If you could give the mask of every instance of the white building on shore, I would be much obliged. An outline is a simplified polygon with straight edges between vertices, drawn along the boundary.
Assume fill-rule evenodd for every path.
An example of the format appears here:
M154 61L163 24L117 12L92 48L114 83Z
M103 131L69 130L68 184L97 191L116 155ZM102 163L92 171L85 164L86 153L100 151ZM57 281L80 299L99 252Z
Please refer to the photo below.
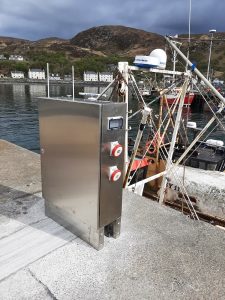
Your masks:
M61 80L60 76L58 75L60 74L50 74L49 79L50 80Z
M11 77L14 79L19 79L24 78L24 72L20 71L11 71Z
M112 82L113 80L113 73L111 72L100 72L86 71L85 73L84 71L83 77L84 81L88 82L93 81L108 82Z
M65 73L64 78L63 80L68 81L72 81L72 75L70 74L66 74Z
M109 72L100 72L99 75L99 81L104 82L112 82L113 80L113 73Z
M223 85L224 83L224 81L217 78L216 77L213 81L213 84L216 85Z
M29 69L28 74L28 78L31 79L37 79L41 80L45 79L45 71L40 69Z
M16 61L23 61L24 60L23 56L19 55L10 55L9 58L9 60Z
M88 82L93 81L98 81L98 73L91 71L86 71L85 73L84 71L83 77L84 81L90 81Z
M2 54L0 54L0 60L6 60L6 57Z

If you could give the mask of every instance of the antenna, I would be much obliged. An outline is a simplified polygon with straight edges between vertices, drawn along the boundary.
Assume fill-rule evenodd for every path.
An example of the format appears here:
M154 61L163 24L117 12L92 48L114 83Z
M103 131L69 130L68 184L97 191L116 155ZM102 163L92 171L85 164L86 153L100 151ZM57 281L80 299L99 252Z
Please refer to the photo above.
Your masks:
M191 20L192 6L192 0L190 0L189 7L189 44L190 42L191 28Z
M189 50L190 44L191 39L190 41L191 31L191 21L192 5L192 0L190 0L189 3L189 19L188 26L189 30L187 31L189 31L188 46L187 58L189 59L189 55L191 54L189 52L190 48ZM188 68L188 64L186 64L186 72Z

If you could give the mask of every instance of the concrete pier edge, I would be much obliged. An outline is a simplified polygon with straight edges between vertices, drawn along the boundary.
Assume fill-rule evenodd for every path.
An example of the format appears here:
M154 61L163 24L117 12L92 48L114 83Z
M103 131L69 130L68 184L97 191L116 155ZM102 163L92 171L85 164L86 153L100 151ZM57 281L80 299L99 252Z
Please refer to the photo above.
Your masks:
M173 299L224 299L225 289L225 262L224 258L225 240L225 232L219 228L214 227L207 223L194 221L176 211L124 190L121 236L117 239L105 238L105 246L101 251L97 251L44 215L44 201L41 196L40 160L39 155L0 139L0 292L0 299Z

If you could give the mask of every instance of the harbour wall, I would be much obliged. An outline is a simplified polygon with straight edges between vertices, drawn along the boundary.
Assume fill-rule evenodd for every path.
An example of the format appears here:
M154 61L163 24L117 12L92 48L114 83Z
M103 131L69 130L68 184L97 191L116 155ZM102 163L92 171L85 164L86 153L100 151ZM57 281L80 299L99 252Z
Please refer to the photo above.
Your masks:
M169 180L169 184L173 191L178 191L177 187L179 187L183 184L188 195L196 199L196 205L199 211L205 214L217 217L225 220L225 173L216 171L209 171L188 167L179 166L174 169L173 176L168 175ZM172 197L174 201L176 197L174 193ZM179 191L183 191L179 188Z

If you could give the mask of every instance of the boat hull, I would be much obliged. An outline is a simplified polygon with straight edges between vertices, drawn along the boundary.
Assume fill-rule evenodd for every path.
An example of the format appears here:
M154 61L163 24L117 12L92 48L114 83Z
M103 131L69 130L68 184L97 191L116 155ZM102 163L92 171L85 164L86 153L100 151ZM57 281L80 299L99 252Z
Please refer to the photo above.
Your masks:
M184 105L186 106L190 106L192 103L194 99L195 95L194 93L188 93L190 94L186 94L184 101ZM172 105L176 102L177 98L177 96L175 95L166 95L166 97L165 97L168 104L168 105Z

